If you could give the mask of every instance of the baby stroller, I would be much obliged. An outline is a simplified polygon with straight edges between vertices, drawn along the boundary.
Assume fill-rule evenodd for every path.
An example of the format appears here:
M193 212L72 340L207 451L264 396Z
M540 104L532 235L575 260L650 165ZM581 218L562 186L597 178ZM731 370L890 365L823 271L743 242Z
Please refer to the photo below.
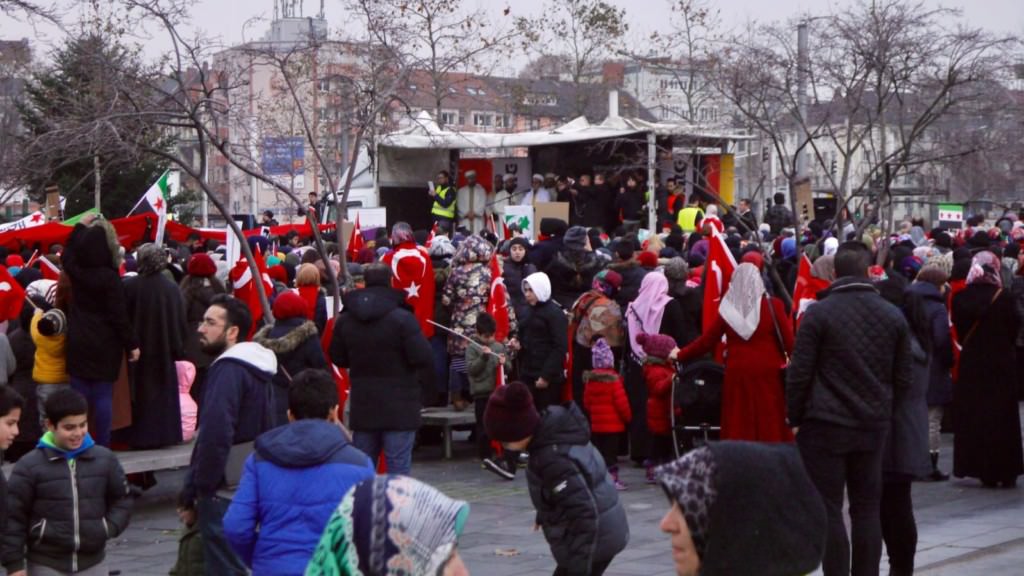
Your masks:
M671 402L672 412L671 417L674 450L677 457L710 440L718 440L720 431L722 387L724 378L724 366L709 360L703 360L683 366L678 370L673 382Z

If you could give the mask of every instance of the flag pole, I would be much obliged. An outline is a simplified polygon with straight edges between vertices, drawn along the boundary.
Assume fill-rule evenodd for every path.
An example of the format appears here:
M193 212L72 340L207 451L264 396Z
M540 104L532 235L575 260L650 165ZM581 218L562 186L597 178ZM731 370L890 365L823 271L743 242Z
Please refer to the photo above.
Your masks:
M478 349L482 350L484 346L467 336L448 327L428 319L427 322L432 325L441 329L464 340ZM499 358L499 355L492 351L488 353Z

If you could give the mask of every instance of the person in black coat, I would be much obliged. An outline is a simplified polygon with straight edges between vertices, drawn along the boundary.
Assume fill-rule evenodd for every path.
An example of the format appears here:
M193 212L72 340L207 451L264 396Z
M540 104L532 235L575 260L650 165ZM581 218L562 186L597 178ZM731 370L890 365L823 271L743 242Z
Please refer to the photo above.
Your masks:
M563 249L563 237L568 228L566 222L555 218L542 218L540 225L540 239L529 252L529 260L541 271L545 270L557 253Z
M938 466L941 441L941 425L945 409L952 401L952 385L951 370L953 363L952 339L949 327L949 315L946 305L946 297L945 293L948 276L944 270L934 265L925 265L918 274L915 281L907 288L908 294L920 299L923 307L923 312L930 326L930 343L929 380L927 394L929 442L929 449L931 464L930 480L937 481L948 480L949 476L941 471Z
M212 259L206 253L196 253L189 260L187 267L188 274L183 278L179 286L183 298L186 320L185 358L196 366L196 377L190 392L201 413L203 404L203 392L208 368L215 358L202 350L199 334L197 328L202 321L204 313L215 296L228 293L225 286L216 276L217 268Z
M128 313L140 338L141 357L130 372L134 393L132 397L132 425L128 428L117 432L118 439L137 449L154 449L181 443L182 435L178 380L175 361L183 359L186 334L186 318L181 294L178 286L166 278L162 272L166 268L167 255L163 247L146 243L138 251L138 275L127 280L124 287Z
M527 255L530 248L529 242L525 238L519 237L511 240L509 244L509 257L504 260L502 273L506 289L517 319L524 318L529 308L522 290L522 282L526 277L538 271L536 266L527 260Z
M974 256L966 287L952 299L952 321L962 348L956 385L953 390L953 408L956 427L954 438L954 476L979 478L986 487L1000 485L1014 487L1018 475L1024 474L1019 410L1017 398L1017 369L1015 341L1021 323L1012 294L1001 286L1000 261L992 252L982 251Z
M287 423L288 399L288 390L294 376L306 369L327 370L327 364L320 343L316 324L306 318L307 309L305 303L299 295L289 290L279 295L274 301L272 309L276 321L274 325L261 328L254 336L253 341L274 352L278 362L278 370L273 378L274 390L274 426L280 426Z
M612 250L616 259L609 265L610 269L614 270L622 276L622 284L616 294L615 299L621 309L625 310L629 303L637 297L644 277L650 271L639 264L634 257L635 247L632 241L626 237L613 242Z
M581 224L587 228L599 227L609 231L613 229L617 219L614 214L613 206L614 200L614 191L606 184L604 174L596 174L592 186L588 175L580 176L579 192L577 203L582 205L583 216Z
M408 474L411 466L411 453L416 431L421 425L421 394L433 388L433 382L424 382L421 389L419 374L433 373L433 354L429 343L423 335L416 318L406 305L404 292L391 287L391 270L383 265L369 265L364 270L366 288L345 294L343 312L337 321L330 351L331 361L340 368L348 368L351 381L350 406L354 445L375 460L383 452L390 474Z
M68 317L68 328L66 349L68 371L71 385L89 400L91 418L94 424L92 435L101 446L109 446L112 417L112 398L113 382L118 378L122 360L127 352L130 361L136 361L140 355L138 340L127 310L124 288L118 274L116 234L107 222L101 221L96 225L76 224L69 237L62 261L64 271L70 279L72 296ZM84 221L94 221L87 217Z
M550 279L542 271L526 277L523 282L523 289L530 308L519 325L522 352L519 370L520 378L531 390L536 405L541 409L561 402L561 389L565 381L564 366L568 345L568 322L564 311L556 304L550 301L551 295Z
M545 271L551 282L553 299L565 310L571 309L577 298L590 288L595 274L603 268L603 263L591 249L587 232L582 226L574 226L568 229L563 239L563 249L557 253Z
M638 180L635 176L631 175L627 177L625 186L620 188L614 200L614 206L622 222L633 221L646 222L644 210L645 204L644 191L639 184Z
M536 525L542 530L558 566L555 574L600 576L618 553L626 547L629 539L629 528L626 515L601 455L590 442L590 426L578 405L552 406L540 412L535 408L528 387L521 382L514 382L495 390L490 397L484 415L484 425L489 437L501 443L510 451L528 450L530 455L527 471L527 482L531 499L536 510Z

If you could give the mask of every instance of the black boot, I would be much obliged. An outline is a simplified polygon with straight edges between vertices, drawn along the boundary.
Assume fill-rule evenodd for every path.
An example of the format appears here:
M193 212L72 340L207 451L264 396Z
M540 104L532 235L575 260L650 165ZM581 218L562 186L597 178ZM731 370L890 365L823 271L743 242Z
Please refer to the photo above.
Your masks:
M942 473L938 467L939 451L931 451L930 455L932 466L932 471L928 478L930 481L945 481L949 480L949 475Z

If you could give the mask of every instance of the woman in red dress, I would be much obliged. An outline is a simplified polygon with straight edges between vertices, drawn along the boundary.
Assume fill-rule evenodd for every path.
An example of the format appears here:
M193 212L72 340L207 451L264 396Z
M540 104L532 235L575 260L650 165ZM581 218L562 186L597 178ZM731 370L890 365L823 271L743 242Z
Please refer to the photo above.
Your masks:
M727 293L722 300L715 320L696 341L678 351L677 360L686 361L710 353L726 335L726 352L722 401L721 439L726 440L742 440L768 442L792 442L793 436L785 421L784 384L780 368L785 364L784 348L787 356L793 348L793 334L781 300L767 296L760 272L754 264L742 263L733 273Z

